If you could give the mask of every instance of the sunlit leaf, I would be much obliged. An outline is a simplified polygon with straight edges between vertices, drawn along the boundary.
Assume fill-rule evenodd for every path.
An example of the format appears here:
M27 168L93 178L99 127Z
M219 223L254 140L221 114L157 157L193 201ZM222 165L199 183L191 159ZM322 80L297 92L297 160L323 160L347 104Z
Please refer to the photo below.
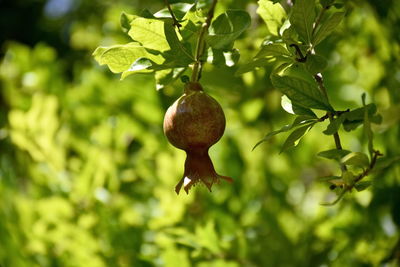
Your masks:
M100 65L107 64L111 71L115 73L119 73L128 70L135 61L140 58L149 58L158 63L162 63L163 60L161 56L158 56L148 53L146 49L137 43L129 43L125 45L117 45L109 47L99 47L94 51L93 55Z
M150 19L139 17L137 17L131 21L131 28L128 33L132 38L134 40L142 44L143 47L157 51L161 51L162 52L171 49L168 43L164 27L165 28L172 27L173 28L172 24L166 24L163 20L157 19Z
M274 3L268 0L259 0L258 2L259 8L258 6L257 13L259 14L266 24L269 31L272 35L278 36L279 30L287 16L285 11L281 5L280 3Z

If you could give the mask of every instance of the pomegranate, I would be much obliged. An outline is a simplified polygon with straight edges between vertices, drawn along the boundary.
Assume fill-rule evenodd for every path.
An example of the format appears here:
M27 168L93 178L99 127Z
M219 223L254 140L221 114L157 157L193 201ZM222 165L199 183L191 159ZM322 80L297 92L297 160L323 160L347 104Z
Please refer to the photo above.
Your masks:
M202 182L210 191L213 184L221 179L232 182L232 178L224 176L218 175L208 154L208 149L221 138L224 132L225 126L225 117L222 108L216 100L204 92L201 86L198 82L190 82L186 84L183 95L169 107L165 115L164 122L164 132L170 143L174 146L185 151L187 155L183 177L175 187L176 194L179 194L181 187L188 193L191 187L200 182Z

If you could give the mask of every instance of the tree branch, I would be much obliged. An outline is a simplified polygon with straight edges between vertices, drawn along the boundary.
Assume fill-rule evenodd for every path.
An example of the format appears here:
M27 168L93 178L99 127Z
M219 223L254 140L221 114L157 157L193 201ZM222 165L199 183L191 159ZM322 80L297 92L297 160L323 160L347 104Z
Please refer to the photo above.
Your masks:
M170 5L168 1L169 0L164 0L164 1L171 16L173 20L173 25L177 27L180 32L180 27L182 26L176 18Z
M379 156L383 156L383 154L378 151L374 151L374 154L369 166L368 167L368 168L361 173L354 181L353 185L350 186L350 189L354 187L356 183L357 183L365 177L368 176L369 172L373 169L376 163L377 159Z
M324 85L323 79L321 74L319 73L313 76L317 83L319 88L329 102L327 91ZM336 148L339 150L343 150L341 143L340 137L338 132L337 132L333 134L334 139ZM331 122L332 122L334 118L333 115L337 112L329 112L328 110L327 115L328 117ZM342 171L346 171L347 169L346 165L342 163L340 164Z
M205 22L203 24L198 37L195 55L195 62L193 66L193 70L191 78L192 83L193 82L197 82L200 78L200 76L202 68L202 63L201 58L203 55L205 51L206 45L204 40L206 32L207 32L213 18L216 4L217 4L217 0L213 0Z

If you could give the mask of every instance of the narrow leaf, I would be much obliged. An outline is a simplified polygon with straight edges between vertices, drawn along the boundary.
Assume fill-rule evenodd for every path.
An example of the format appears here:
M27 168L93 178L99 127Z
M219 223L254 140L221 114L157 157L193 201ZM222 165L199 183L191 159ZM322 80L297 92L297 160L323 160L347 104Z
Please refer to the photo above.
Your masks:
M313 124L317 123L316 122L316 120L309 116L298 116L294 121L292 124L289 124L282 127L281 129L273 131L269 133L261 140L254 146L252 150L254 150L257 146L266 141L267 141L274 136L280 133L289 131L294 128L301 126Z
M257 13L259 14L266 24L269 31L272 35L278 36L279 32L279 29L282 25L287 16L285 11L281 5L280 3L274 3L268 0L259 0L258 2L259 8L258 6Z
M288 136L281 149L280 153L292 147L297 146L297 145L302 137L309 131L315 123L311 123L296 129Z
M292 10L292 14L290 18L290 22L297 32L302 39L308 44L311 42L313 25L315 17L315 0L297 0L294 5Z
M327 158L328 159L332 159L339 160L348 154L352 152L351 151L339 149L330 149L332 150L328 150L320 152L317 155L321 157Z
M374 151L373 146L373 133L371 128L371 124L369 118L369 116L367 108L364 109L364 131L368 139L368 148L370 155L371 159L372 159ZM364 107L366 107L365 104L365 94L363 94L363 103Z
M336 12L331 15L327 20L323 21L320 25L316 30L314 34L312 42L313 46L315 46L321 42L323 40L329 35L331 34L333 30L337 27L343 18L344 16L344 12Z

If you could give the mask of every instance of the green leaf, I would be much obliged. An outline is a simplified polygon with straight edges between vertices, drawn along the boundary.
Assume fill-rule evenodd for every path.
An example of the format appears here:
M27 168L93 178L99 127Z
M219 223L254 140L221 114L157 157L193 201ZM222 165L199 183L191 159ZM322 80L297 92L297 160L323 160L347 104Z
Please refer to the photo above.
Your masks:
M302 115L306 115L311 116L317 118L316 114L310 109L306 108L303 107L291 101L286 95L282 95L281 100L281 105L283 109L287 112L291 114Z
M235 73L236 77L237 76L241 75L247 72L254 71L255 69L269 65L270 63L274 61L274 59L272 58L261 58L259 59L255 59L250 62L240 66L236 72Z
M125 13L124 11L121 15L120 19L120 23L121 27L122 28L124 32L128 32L130 30L131 26L131 22L134 18L138 17L137 16Z
M131 28L128 33L132 38L134 40L142 44L143 47L154 51L154 53L158 53L162 52L164 57L168 60L164 64L169 63L169 67L185 67L189 64L194 61L192 56L181 42L171 21L167 21L160 19L152 19L137 17L131 21Z
M389 167L393 164L399 161L400 161L400 156L395 156L393 157L388 157L378 158L375 165L373 169L373 171L377 171L382 170Z
M319 177L318 180L320 182L329 182L335 184L340 181L342 182L341 177L337 176L326 176L322 177Z
M324 134L329 135L335 134L337 132L344 121L346 117L346 113L344 114L343 114L337 118L332 120L328 125L326 129L326 130L323 131Z
M185 15L194 5L195 4L187 3L174 3L176 4L171 4L170 6L175 16L178 20L182 20ZM172 18L171 14L168 9L169 8L164 8L154 14L154 17L159 18Z
M229 10L224 13L218 16L213 22L209 29L208 35L205 38L208 45L215 49L230 49L233 47L233 43L250 25L251 19L248 13L244 11L240 10Z
M376 108L375 104L369 104L364 107L358 108L347 113L346 114L346 118L343 123L343 127L346 131L350 131L355 129L364 122L365 115L365 111L367 111L369 121L377 124L381 123L382 119L383 118L379 115L374 115L376 112Z
M342 175L342 178L345 184L348 185L352 185L354 181L355 176L352 172L348 171L344 171Z
M314 74L320 73L325 70L328 64L327 60L323 57L318 55L312 54L310 55L308 55L307 58L305 65L307 70L311 75L316 75Z
M233 49L229 51L225 51L217 49L211 49L211 56L209 52L209 57L212 56L212 63L217 66L226 66L231 67L235 65L238 61L240 57L240 55L237 49Z
M366 190L366 189L372 185L372 182L370 181L362 181L358 183L354 185L354 186L358 192Z
M318 121L312 117L308 116L298 116L296 118L292 124L289 124L282 127L281 129L273 131L269 133L254 146L252 150L253 150L262 143L269 140L271 138L276 135L280 133L289 131L294 128L301 126L307 125L314 124Z
M171 49L168 43L165 31L165 26L168 27L164 21L160 19L152 19L137 17L131 21L131 28L128 33L131 38L136 41L142 44L146 48L161 52L166 51ZM172 24L168 26L173 28Z
M343 18L344 16L344 12L335 12L327 19L321 22L317 29L315 31L312 41L313 46L317 45L333 32L333 31L339 24Z
M158 90L164 89L164 87L172 82L178 78L186 69L187 68L177 68L173 69L168 69L157 71L155 72L156 88Z
M341 163L345 164L346 165L350 165L360 167L368 167L369 165L369 161L368 157L365 153L359 152L352 152L348 154L341 159Z
M148 69L152 66L153 66L153 62L150 59L146 58L142 57L144 58L139 58L132 64L128 70L129 71L138 71Z
M336 1L334 0L320 0L320 2L323 7L327 7L331 5Z
M283 8L280 3L274 3L268 0L259 0L258 2L259 8L258 6L257 13L259 14L266 24L269 31L272 35L278 36L279 32L279 29L282 25L284 21L287 17L285 10Z
M317 155L321 157L323 157L329 159L334 159L339 161L345 156L350 153L351 153L351 151L340 149L330 149L332 150L328 150L320 152Z
M333 109L328 102L325 97L320 91L317 86L299 78L288 76L280 76L274 73L271 77L272 84L289 98L297 104L307 108L312 108L330 111L334 110Z
M370 117L368 113L368 111L365 104L365 92L362 96L362 100L364 107L364 131L368 139L368 149L371 157L372 159L374 151L373 144L373 133L371 128L371 124L369 119Z
M292 10L292 14L290 18L290 22L295 29L299 35L306 43L306 44L310 44L312 37L312 33L315 16L315 0L297 0L294 5Z
M361 122L364 118L364 113L366 109L370 118L375 112L376 114L376 105L371 103L363 107L355 109L347 113L346 118L346 119L350 121L361 120Z
M269 43L267 44L262 46L260 51L259 51L255 57L256 58L272 57L276 57L283 56L289 57L293 56L291 54L283 45L274 43Z
M292 45L290 44L295 44L300 45L299 42L298 38L298 34L297 33L293 27L288 27L290 28L285 29L282 34L282 39L284 43L288 46Z
M297 145L302 137L309 131L316 122L314 122L309 124L308 124L299 128L298 128L291 133L287 138L282 147L280 153L281 153L292 147L297 146Z
M146 49L139 44L134 42L123 45L117 45L109 47L100 47L95 50L93 54L94 58L101 65L106 64L112 72L117 73L123 72L129 69L136 60L140 58L148 58L155 62L159 64L163 62L163 58L160 56L158 56L148 53Z
M194 47L195 47L197 40L199 30L204 22L204 17L199 15L196 10L195 6L187 12L183 18L181 24L182 26L180 32L182 36L182 38L186 41L192 42Z

